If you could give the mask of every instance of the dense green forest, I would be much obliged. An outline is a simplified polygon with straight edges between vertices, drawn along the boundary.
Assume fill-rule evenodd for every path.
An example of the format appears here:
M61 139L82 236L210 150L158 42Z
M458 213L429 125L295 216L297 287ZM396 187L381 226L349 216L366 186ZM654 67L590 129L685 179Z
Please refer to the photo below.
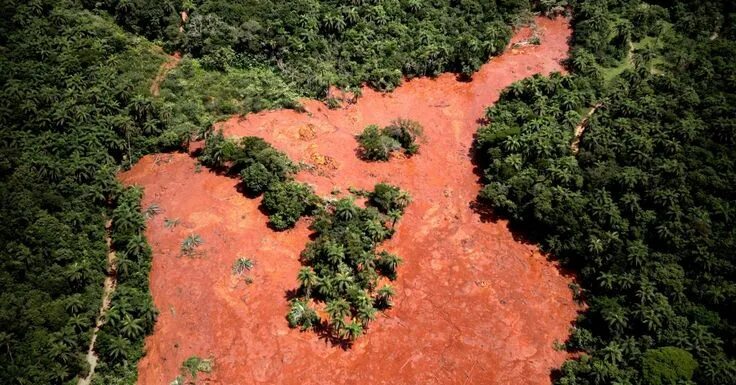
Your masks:
M511 25L528 16L529 2L524 0L453 1L445 0L422 1L418 0L315 0L241 1L211 0L179 1L108 0L100 3L100 8L109 10L120 24L132 31L162 42L166 49L192 55L209 69L268 67L279 73L288 84L310 96L324 96L329 86L336 85L345 88L366 83L379 89L391 89L400 83L402 76L436 75L448 70L469 76L492 55L503 50L511 35ZM182 22L181 11L186 12L186 23Z
M133 383L136 374L135 363L142 353L143 336L152 329L155 313L148 289L150 251L141 233L145 223L139 209L139 192L124 189L114 178L119 165L132 163L138 156L157 147L157 135L164 129L166 114L144 95L163 58L147 40L127 34L108 17L93 14L73 2L44 1L1 2L0 34L0 86L4 102L0 109L0 213L4 221L0 227L0 361L0 384L62 384L88 372L85 356L102 299L102 282L106 273L107 237L111 237L119 258L118 269L119 287L111 301L113 310L97 341L101 360L94 383ZM106 232L107 220L114 222Z
M140 207L141 190L121 187L114 174L149 152L177 150L210 132L212 123L228 115L281 107L298 108L298 96L326 97L329 85L354 90L363 83L388 91L406 77L453 71L466 77L507 44L512 25L529 18L529 1L420 0L282 1L7 0L0 3L0 111L0 345L0 384L65 384L88 372L85 355L100 305L105 274L115 274L118 284L106 322L98 336L96 350L100 357L94 384L134 384L137 360L143 355L143 337L152 330L156 315L147 286L152 253L143 235L146 216L156 211ZM736 384L736 269L733 252L736 245L736 64L736 8L731 1L541 0L533 6L544 12L569 11L573 16L574 36L568 75L537 76L512 85L488 113L488 123L477 131L476 153L485 186L480 197L493 216L509 217L515 230L537 242L577 274L576 296L587 304L564 347L580 354L553 374L558 384ZM258 137L234 143L209 133L202 163L240 177L251 195L262 194L274 229L290 228L302 215L315 215L316 240L308 248L295 304L312 297L333 302L334 317L351 320L335 329L347 338L357 335L370 319L372 310L390 307L391 287L375 288L375 276L357 277L356 258L375 257L375 274L393 278L398 257L372 254L374 245L391 234L385 217L397 219L407 199L391 186L376 187L365 210L346 200L326 204L305 185L292 181L296 166ZM151 95L148 87L166 57L164 52L181 52L185 57L162 83L159 97ZM320 247L360 235L364 254L340 254L334 265ZM320 294L313 278L319 274L330 279L356 276L365 292L350 285ZM295 327L317 321L307 312L288 314ZM106 267L109 239L118 259L113 272ZM577 143L574 131L584 130Z
M492 209L492 215L509 218L514 228L538 243L577 274L576 296L587 303L588 309L578 317L565 348L582 353L578 359L567 361L554 378L558 384L736 384L736 263L733 252L736 242L736 85L734 6L731 2L691 1L655 4L633 1L595 0L575 4L574 44L570 65L575 74L568 76L534 77L511 85L487 114L488 124L477 130L476 153L486 184L480 196ZM573 138L576 127L584 132L577 144Z

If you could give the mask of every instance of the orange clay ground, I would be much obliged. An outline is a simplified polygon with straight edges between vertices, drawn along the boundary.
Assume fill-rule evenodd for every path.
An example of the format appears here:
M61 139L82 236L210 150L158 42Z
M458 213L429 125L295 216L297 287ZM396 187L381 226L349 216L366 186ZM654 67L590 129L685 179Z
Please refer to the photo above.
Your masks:
M298 257L309 238L308 220L302 219L293 231L275 232L266 227L267 218L258 210L260 199L248 199L235 189L238 181L206 170L195 172L196 159L185 153L146 156L133 169L119 176L127 184L145 187L144 207L156 202L164 211L150 220L146 234L154 252L150 287L160 315L153 334L146 341L147 355L139 364L139 384L169 384L177 375L182 362L189 356L214 357L214 371L199 376L199 384L388 384L550 384L550 371L565 361L566 353L553 350L553 341L565 341L576 312L566 277L533 246L516 241L504 221L484 222L471 207L480 186L469 156L472 138L486 107L496 101L502 88L529 75L563 70L559 62L567 56L570 29L566 19L536 19L543 44L510 49L484 66L469 82L460 82L451 74L408 81L389 95L366 89L356 104L330 111L319 101L304 100L305 114L285 109L232 118L220 125L227 136L259 135L295 160L314 165L314 170L301 172L296 179L313 185L319 195L329 196L333 188L371 188L377 182L387 181L409 191L414 200L399 223L394 238L381 246L403 257L396 283L395 307L379 316L348 351L335 346L312 333L289 329L285 317L287 309L286 291L297 287ZM370 124L384 125L398 117L417 120L424 126L425 136L419 154L409 159L395 158L386 163L367 163L357 159L354 135ZM181 240L194 232L203 238L202 256L195 258L179 257ZM231 267L239 255L255 260L251 285L232 275ZM530 37L530 29L521 29L512 41L519 42ZM164 218L178 218L181 224L171 229L164 227Z

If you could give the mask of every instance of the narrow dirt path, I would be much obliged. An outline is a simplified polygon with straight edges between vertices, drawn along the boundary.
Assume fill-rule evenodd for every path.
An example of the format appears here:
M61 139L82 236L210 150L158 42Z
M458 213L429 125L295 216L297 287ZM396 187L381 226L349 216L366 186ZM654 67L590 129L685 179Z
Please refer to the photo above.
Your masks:
M79 378L78 385L89 385L94 374L98 359L94 349L97 336L99 331L104 324L107 312L110 307L111 298L116 286L116 272L115 268L116 258L115 252L111 249L111 238L109 234L111 229L112 222L110 219L106 224L106 229L108 233L106 237L106 243L108 248L107 261L107 274L104 283L103 295L100 309L93 332L89 347L86 356L86 360L90 366L89 374L84 378Z
M581 121L575 128L574 133L574 138L571 144L572 153L577 154L579 150L579 145L581 137L584 132L590 118L594 114L598 108L602 107L603 103L599 102L593 105L586 115ZM630 65L633 65L634 61L634 56L633 56L635 48L633 44L630 41L627 57Z
M181 59L180 53L176 52L168 58L160 67L158 72L156 76L153 80L150 89L150 93L154 96L158 96L160 91L160 86L163 81L170 70L174 68L178 64Z
M579 150L579 144L582 135L587 125L590 118L595 112L599 108L602 106L602 103L597 103L591 108L581 122L576 127L574 133L574 138L571 144L572 153L577 154Z

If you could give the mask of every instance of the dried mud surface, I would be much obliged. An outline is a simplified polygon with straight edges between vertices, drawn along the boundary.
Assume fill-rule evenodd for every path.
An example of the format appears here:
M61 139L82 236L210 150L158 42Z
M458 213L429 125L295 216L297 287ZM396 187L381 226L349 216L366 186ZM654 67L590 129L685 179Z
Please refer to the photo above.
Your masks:
M181 362L191 355L214 358L214 372L199 377L199 384L550 384L550 371L565 361L566 353L553 350L553 341L564 341L576 312L566 277L532 245L515 240L504 221L484 221L471 207L480 186L469 157L473 134L486 106L496 101L501 90L514 81L533 75L561 70L560 60L567 56L570 30L566 19L536 19L543 44L510 50L486 64L470 82L458 82L453 74L445 74L436 79L412 79L388 95L365 89L357 104L331 111L318 101L305 100L306 113L284 110L234 117L220 125L228 136L260 135L295 160L311 164L315 167L298 175L299 180L312 184L320 195L327 196L336 186L345 192L348 186L370 189L376 182L387 181L409 191L414 199L385 248L402 256L405 262L399 269L395 307L377 318L350 350L343 350L311 333L289 329L284 317L287 311L286 291L297 287L298 256L310 236L304 219L292 231L272 232L258 208L260 199L248 199L236 190L237 181L208 171L195 172L195 159L186 154L149 155L120 177L125 183L145 186L144 207L156 202L164 211L150 220L146 234L154 252L150 291L161 313L153 335L146 340L147 354L139 365L139 384L168 384L177 376ZM357 159L354 135L370 123L384 125L398 116L417 120L425 127L425 138L418 155L411 158L396 158L387 163L368 163ZM179 257L180 241L193 232L204 239L199 258ZM241 255L255 260L251 285L231 274L232 263ZM181 224L171 229L164 227L164 218L178 218ZM531 32L524 28L513 37L515 42L527 39Z

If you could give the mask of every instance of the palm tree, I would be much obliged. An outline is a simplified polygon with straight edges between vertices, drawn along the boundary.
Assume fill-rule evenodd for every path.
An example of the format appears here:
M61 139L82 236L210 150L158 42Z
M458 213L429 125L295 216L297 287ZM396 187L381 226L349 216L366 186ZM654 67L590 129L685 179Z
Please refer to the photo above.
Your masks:
M319 294L323 297L327 299L333 298L335 294L335 289L331 279L328 277L321 277L317 287Z
M628 319L626 315L624 310L620 308L616 308L603 312L602 315L609 328L617 334L621 334L628 325Z
M613 288L613 284L614 284L616 280L616 276L614 274L606 272L602 272L599 276L598 279L599 285L603 288L607 290L612 290Z
M80 333L82 332L90 326L90 324L89 320L85 317L81 315L78 314L73 316L69 318L68 325L70 326L76 331Z
M65 307L66 311L74 315L77 314L83 310L85 305L80 295L74 295L66 298L66 302Z
M342 32L345 28L347 24L346 23L342 15L335 13L328 13L323 16L323 23L327 30L335 32Z
M357 7L344 7L343 6L342 11L346 20L352 25L356 24L360 19L360 15Z
M55 363L48 369L51 373L51 377L55 383L60 383L66 380L69 376L69 372L67 366L59 363Z
M144 330L141 319L135 319L126 313L122 320L122 326L121 331L123 335L134 340L144 334Z
M562 95L562 99L561 104L563 108L566 112L568 111L575 110L579 106L578 97L576 93L571 91L567 91Z
M121 336L113 336L108 342L107 350L106 354L116 362L127 358L127 349L129 345L128 340Z
M343 293L347 292L350 287L354 282L354 277L347 271L341 271L334 275L334 282L337 290Z
M379 258L376 264L383 274L383 275L392 280L396 279L396 272L398 265L402 262L400 258L394 254L389 253L385 251L379 252Z
M636 295L639 299L641 303L652 303L656 295L655 287L648 279L644 278L640 283L640 287L637 291Z
M588 251L595 255L599 255L604 251L605 247L604 243L600 238L593 236L589 239L588 247Z
M113 216L113 222L117 231L126 232L131 232L140 229L143 225L143 221L140 220L141 216L128 205L122 204L115 209Z
M384 309L389 308L393 306L392 299L395 294L394 288L390 285L384 285L378 290L377 295L375 301L376 307L380 309Z
M154 109L152 102L142 95L137 95L130 101L129 107L132 111L135 117L137 122L144 122L145 120Z
M70 361L74 358L74 354L71 351L70 345L65 344L63 341L57 341L52 341L48 352L48 356L55 360L59 362L66 363Z
M423 4L422 0L408 0L406 3L407 8L413 13L417 13L422 8Z
M87 282L91 271L88 260L84 259L79 262L75 262L67 267L66 275L67 275L68 280L77 285L82 285Z
M344 245L340 244L333 241L327 241L324 246L328 262L334 265L338 265L340 263L344 260Z
M518 81L513 83L507 88L507 92L513 96L520 99L523 94L525 93L526 87L524 83L520 81Z
M572 58L572 63L575 70L583 74L588 74L593 66L594 61L589 53L583 49L577 49L574 54Z
M384 226L380 221L375 220L365 221L365 232L368 237L374 242L378 242L386 238L387 234L386 228Z
M369 303L364 304L357 309L357 318L361 323L365 327L371 321L375 319L376 309Z
M361 287L357 286L352 286L347 292L347 296L352 306L357 309L363 306L370 305L372 304L371 298L368 295L365 289Z
M11 362L14 362L13 356L11 351L10 346L14 346L15 342L12 333L2 332L0 332L0 346L4 346L6 351L8 354L11 360Z
M406 191L404 190L400 190L397 194L394 200L394 202L398 209L403 211L407 206L411 203L412 199L411 195Z
M302 267L297 275L297 279L301 286L304 290L306 296L311 298L311 290L319 284L319 280L317 275L311 267Z
M128 255L124 253L119 253L115 261L115 271L119 274L121 278L126 278L130 276L131 269L135 267L136 263L126 256Z
M391 224L392 228L394 228L397 221L401 218L403 214L401 210L392 209L387 212L387 216L391 219L392 223Z
M242 272L248 271L252 269L254 265L253 261L249 258L245 258L241 257L234 262L232 270L234 274L238 275L244 273Z
M578 112L574 110L569 110L564 113L564 124L571 128L575 127L581 122L582 118Z
M195 249L199 246L204 243L201 237L197 234L191 234L183 240L181 246L181 250L182 254L186 256L190 256L194 254Z
M350 314L350 305L344 298L339 298L334 300L328 301L325 309L328 314L332 320L341 320Z
M134 235L129 239L125 250L128 255L139 257L143 256L147 252L149 247L144 235L139 233Z
M345 221L349 221L357 216L357 209L353 203L350 199L342 199L337 202L335 209L335 217L341 220Z
M375 268L375 261L372 256L369 262L362 263L361 267L357 274L357 280L360 287L372 291L375 287L377 283L379 276Z
M649 307L642 306L639 310L635 311L635 312L639 317L641 321L647 328L650 332L655 332L661 328L663 323L662 318L662 314L654 309Z
M343 329L345 334L343 335L351 340L356 339L363 333L364 329L362 324L354 321L351 321L345 325Z
M317 319L316 312L310 307L306 300L293 300L288 314L287 315L287 319L289 323L289 326L293 328L299 326L303 331L315 325Z
M608 363L612 365L617 365L623 361L623 351L620 345L616 342L612 342L600 351L603 356L603 360Z
M158 315L158 312L153 303L150 299L146 299L138 306L138 310L140 315L140 319L143 321L143 325L146 330L150 332L150 329L154 324Z

